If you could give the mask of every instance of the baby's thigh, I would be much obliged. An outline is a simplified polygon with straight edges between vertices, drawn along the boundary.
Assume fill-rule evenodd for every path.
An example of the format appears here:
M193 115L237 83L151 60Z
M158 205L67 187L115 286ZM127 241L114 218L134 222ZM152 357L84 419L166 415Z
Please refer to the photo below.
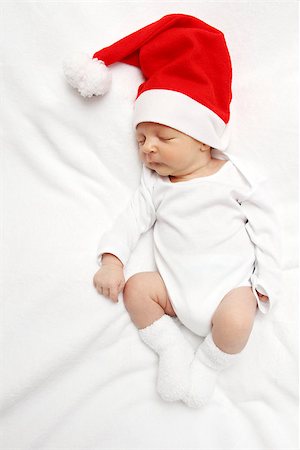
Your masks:
M257 302L252 290L250 286L240 286L229 291L222 299L213 315L212 322L213 325L222 322L223 324L235 322L237 324L248 323L249 327L252 324L257 311Z
M125 300L139 301L143 298L150 299L156 302L164 309L165 313L173 317L177 316L176 315L169 298L165 284L162 278L158 272L141 272L135 274L128 279L124 288L124 296Z

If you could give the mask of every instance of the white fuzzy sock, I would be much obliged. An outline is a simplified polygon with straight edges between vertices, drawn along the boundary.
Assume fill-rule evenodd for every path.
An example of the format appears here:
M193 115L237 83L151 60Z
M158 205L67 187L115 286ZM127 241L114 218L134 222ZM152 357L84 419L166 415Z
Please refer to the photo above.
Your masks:
M156 389L163 400L168 401L174 401L181 400L184 396L188 387L189 379L189 372L190 366L194 358L194 350L189 342L185 338L180 329L171 317L166 314L152 324L143 329L138 330L142 340L146 344L159 355L159 361L157 381Z
M189 387L186 394L182 400L189 406L195 408L201 407L209 401L213 394L217 379L220 372L234 363L240 357L240 353L234 354L229 354L222 351L215 345L211 333L209 333L197 350L193 361L190 368L190 376Z

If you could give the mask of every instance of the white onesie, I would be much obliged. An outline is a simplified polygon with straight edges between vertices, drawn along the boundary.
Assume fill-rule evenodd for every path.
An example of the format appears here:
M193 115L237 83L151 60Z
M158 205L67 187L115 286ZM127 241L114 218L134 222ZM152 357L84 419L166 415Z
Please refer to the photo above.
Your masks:
M187 181L172 183L168 177L163 177L143 165L140 184L126 208L121 213L110 230L103 235L98 246L98 261L100 265L102 253L111 253L117 256L125 266L140 236L153 226L154 250L155 261L159 272L165 283L171 304L179 320L189 329L200 336L206 336L211 328L211 320L215 310L226 293L239 286L251 286L261 312L265 314L280 297L281 285L281 247L279 226L266 176L251 163L243 160L234 155L225 154L217 150L212 150L212 155L220 159L227 159L226 163L215 173L209 176L195 178ZM270 297L268 302L261 302L255 290Z

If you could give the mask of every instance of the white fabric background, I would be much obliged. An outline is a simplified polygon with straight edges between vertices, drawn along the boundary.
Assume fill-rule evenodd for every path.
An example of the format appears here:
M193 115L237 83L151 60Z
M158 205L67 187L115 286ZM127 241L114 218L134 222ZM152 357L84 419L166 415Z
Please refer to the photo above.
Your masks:
M109 2L9 2L1 4L1 182L2 213L1 218L2 357L1 450L32 450L76 449L84 450L190 450L194 449L213 450L293 450L297 448L297 263L296 241L297 229L297 93L298 1L262 2ZM143 80L139 69L120 63L112 65L113 81L111 91L102 98L84 99L64 81L61 62L68 54L83 50L91 54L169 13L184 13L194 15L224 32L233 63L233 98L231 109L233 134L230 151L245 155L250 153L270 174L282 222L284 283L282 301L267 318L259 315L241 361L223 374L211 404L200 410L189 409L181 402L170 404L162 401L155 391L157 356L141 342L120 298L118 305L98 295L91 282L96 269L96 249L101 236L127 202L138 184L141 169L131 124L133 102L139 85ZM139 270L153 270L151 235L150 231L141 239L126 269L126 278ZM196 348L200 341L187 330L183 330Z

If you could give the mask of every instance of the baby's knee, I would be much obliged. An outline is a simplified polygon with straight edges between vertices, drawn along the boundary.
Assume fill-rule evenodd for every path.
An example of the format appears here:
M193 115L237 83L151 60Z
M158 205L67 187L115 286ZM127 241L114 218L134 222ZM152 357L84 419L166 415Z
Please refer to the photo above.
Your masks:
M216 332L216 330L227 338L231 338L235 339L250 335L253 326L254 320L254 316L231 311L222 311L222 314L215 315L212 321L212 325Z
M141 298L142 295L145 295L145 284L143 281L142 273L137 273L130 277L127 281L124 287L123 294L124 303L127 304L131 303L136 302L136 300Z
M165 312L167 314L173 317L176 316L170 301L163 281L158 272L139 272L130 277L124 287L123 296L125 306L128 311L139 309L146 302L153 302L160 306Z

